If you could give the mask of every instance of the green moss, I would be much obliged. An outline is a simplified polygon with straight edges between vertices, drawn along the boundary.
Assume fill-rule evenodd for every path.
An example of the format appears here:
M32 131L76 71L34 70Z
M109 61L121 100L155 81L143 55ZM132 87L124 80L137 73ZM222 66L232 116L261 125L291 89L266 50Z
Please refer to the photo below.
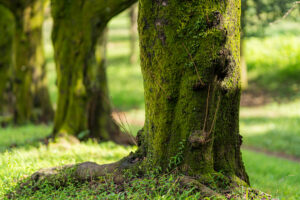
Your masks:
M119 1L115 0L111 1L88 1L80 0L71 3L67 1L56 0L52 0L52 15L54 19L54 24L52 37L54 45L57 74L57 80L59 93L58 95L57 108L54 125L54 134L65 133L77 136L84 131L90 131L88 136L102 140L108 140L121 141L122 136L118 127L111 118L111 109L107 85L105 56L106 40L106 25L111 18L132 5L135 1L131 0L123 1Z
M155 166L166 168L170 159L178 154L178 145L181 140L189 141L189 137L195 132L199 132L199 145L194 146L186 141L184 152L183 165L192 176L201 173L211 173L215 170L235 174L247 181L240 155L238 125L239 91L239 26L240 0L212 1L195 1L183 2L178 0L172 1L154 1L145 0L140 2L139 27L141 54L141 63L144 80L145 94L146 120L144 129L145 141L148 150L147 155L151 157L150 161ZM228 49L228 55L222 54L222 49Z
M13 91L16 99L15 103L14 120L17 123L24 123L28 121L48 121L52 119L53 115L53 111L50 102L49 93L48 93L43 51L42 36L42 28L44 12L43 11L45 1L34 0L14 1L6 1L2 0L1 2L13 13L16 24L13 38L14 42L14 58L11 77L13 81Z
M7 90L10 83L9 83L11 75L11 71L13 63L13 46L14 24L14 19L12 14L9 10L4 7L0 5L0 56L0 104L1 104L0 108L0 112L5 112L6 108L7 95Z

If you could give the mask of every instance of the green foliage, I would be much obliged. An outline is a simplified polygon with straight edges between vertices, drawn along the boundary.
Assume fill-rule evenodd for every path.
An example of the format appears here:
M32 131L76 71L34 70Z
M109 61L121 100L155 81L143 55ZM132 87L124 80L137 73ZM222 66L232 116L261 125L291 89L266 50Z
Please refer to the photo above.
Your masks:
M184 151L186 143L186 140L182 140L179 144L178 151L176 155L170 158L168 166L170 168L167 171L171 170L177 167L182 163L184 156Z
M295 36L275 36L261 39L255 38L250 38L246 40L246 57L248 69L249 84L254 83L263 90L272 94L281 100L288 100L298 98L300 93L300 80L298 75L300 72L300 38Z
M285 84L286 82L277 83L282 80L287 81L289 76L298 76L298 55L299 51L298 38L281 36L280 37L260 39L254 38L247 40L247 47L249 51L246 56L250 70L250 82L260 83L260 88L266 88L278 90L278 94L287 91L296 99L285 104L275 103L261 107L241 108L241 132L244 136L244 144L268 149L274 151L284 151L290 154L299 156L300 137L299 118L300 103L298 99L299 91L292 89L299 86L296 78L291 78L295 84ZM117 146L111 143L98 144L92 141L76 144L65 142L58 144L51 144L47 147L39 144L39 140L51 132L51 126L28 125L23 127L0 128L0 199L9 191L13 190L17 181L31 174L41 168L88 161L93 161L101 164L114 162L127 155L133 148ZM111 181L106 180L100 185L94 182L83 184L68 183L66 187L58 188L45 184L40 190L18 199L105 199L120 199L125 196L139 199L151 196L160 199L189 199L188 195L192 193L188 190L179 195L175 176L164 176L158 179L153 171L143 180L135 179L131 185L118 186ZM139 66L130 66L127 58L129 42L123 37L118 38L115 36L129 34L125 29L127 27L122 15L111 23L110 38L111 42L108 54L109 64L108 69L109 89L116 109L129 111L126 117L131 118L143 119L144 111L143 83L140 72ZM274 198L287 199L299 199L299 179L299 164L265 155L244 150L243 159L253 187L272 194ZM46 43L47 60L50 62L49 69L51 85L52 98L55 102L56 93L54 69L52 64L51 45ZM281 69L290 70L290 74L282 78ZM275 89L279 86L286 86L281 89ZM121 23L123 28L116 29ZM271 78L267 78L269 74L273 74ZM130 110L137 107L138 111ZM180 160L178 155L174 160ZM133 128L139 130L139 126ZM121 190L126 188L126 192Z
M243 25L246 36L263 36L265 33L265 28L269 27L271 23L275 22L280 21L283 17L292 7L295 0L242 0L244 14L243 21ZM295 21L299 23L300 19L299 15L300 11L300 6L296 6L284 22L285 23L288 21Z

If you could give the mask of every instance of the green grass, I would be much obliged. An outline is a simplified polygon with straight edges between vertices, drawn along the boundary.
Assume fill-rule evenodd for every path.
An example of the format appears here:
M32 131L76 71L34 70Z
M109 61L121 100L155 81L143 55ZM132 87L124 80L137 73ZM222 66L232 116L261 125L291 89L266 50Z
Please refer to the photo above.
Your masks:
M254 108L241 108L240 129L241 133L244 137L244 144L269 150L276 152L284 152L284 153L300 157L300 100L295 101L283 104L274 103L262 107Z
M280 35L282 36L276 36L265 38L251 38L246 41L246 58L249 72L248 75L250 86L256 85L261 89L269 93L279 101L285 101L300 98L300 81L299 77L300 69L300 37L296 36Z
M22 147L13 149L0 154L0 199L2 199L5 193L13 188L17 183L17 181L26 175L30 175L41 168L47 168L53 166L58 166L71 163L75 163L87 161L93 161L102 164L115 161L127 155L133 148L118 146L112 143L104 143L100 145L94 142L90 141L79 144L71 144L67 142L62 142L57 144L53 144L47 147L41 145L38 147ZM71 191L67 190L66 193L72 192L74 193L77 191ZM51 194L44 194L44 198L48 195L52 195ZM32 199L39 199L37 196ZM22 134L18 136L22 139ZM39 133L35 134L39 136Z
M18 180L27 175L29 175L41 168L46 168L52 166L58 166L66 164L88 161L92 161L101 164L113 162L120 159L135 149L130 147L124 147L116 145L110 142L106 143L98 144L92 141L85 142L80 144L72 144L63 141L57 144L51 144L47 147L42 145L37 146L20 147L4 152L0 153L0 200L6 192L12 190L16 185ZM300 164L247 151L243 151L244 161L253 187L257 188L274 195L274 197L280 197L284 199L295 199L299 198L300 185L299 184L300 176L299 172L300 168ZM88 185L84 185L79 188L71 184L66 187L58 190L50 187L35 193L32 199L47 199L51 198L56 199L71 199L75 197L82 198L95 194L102 196L93 188ZM155 184L150 180L148 180L151 187L155 188ZM17 136L19 132L11 132ZM35 135L41 135L37 131ZM19 135L19 139L25 136ZM112 199L117 199L115 195ZM133 193L139 191L130 191ZM25 127L20 129L27 129ZM2 134L2 129L0 134Z
M244 150L243 153L243 158L246 168L248 174L250 178L250 182L254 188L257 188L265 192L273 195L273 198L288 199L292 200L296 200L300 199L300 173L299 175L300 168L300 164L282 159L268 156L265 155Z
M251 38L246 41L246 57L248 68L249 87L248 90L254 91L254 95L259 90L263 91L271 100L270 104L257 107L241 108L241 132L244 137L244 144L277 152L281 152L300 157L300 81L299 77L300 69L300 38L292 35L279 35L281 34L270 37L262 38Z
M247 40L247 51L246 55L249 72L250 89L255 87L270 94L282 103L272 103L261 107L241 108L241 132L244 137L244 144L279 152L283 152L300 157L300 81L299 77L300 67L300 37L292 36L288 37L280 34L271 37L261 38L251 38ZM0 130L0 200L7 191L14 187L19 179L36 171L41 168L87 161L93 161L100 164L113 162L128 154L133 148L123 147L110 143L98 144L92 141L72 145L67 142L52 144L48 147L39 144L39 140L47 136L51 131L52 126L40 125L42 126L29 125L22 127L10 127ZM138 63L130 66L129 57L129 22L126 11L109 24L108 65L107 71L110 94L114 109L125 112L130 124L126 125L128 130L134 134L141 128L144 117L144 106L143 81ZM243 158L253 186L282 199L299 199L300 185L299 164L285 160L244 150ZM93 188L93 185L83 185L79 188L73 185L58 190L51 188L46 188L34 194L30 199L88 199L97 195L107 195L103 192L99 194L104 188ZM45 50L47 63L49 86L52 101L55 106L57 95L57 89L55 85L55 67L53 57L53 48L50 41L50 20L45 25ZM138 191L128 188L131 193L143 194L143 186ZM105 197L112 199L117 198L115 193ZM160 199L167 199L161 194L157 194ZM104 187L112 188L116 186L108 184ZM153 186L153 181L144 183ZM168 181L165 186L171 187ZM131 123L132 120L139 123Z
M51 128L50 126L42 125L30 125L32 124L21 127L16 127L10 126L4 129L0 129L0 152L4 152L8 149L12 147L17 147L24 146L28 148L32 146L37 146L41 139L43 139L51 134Z

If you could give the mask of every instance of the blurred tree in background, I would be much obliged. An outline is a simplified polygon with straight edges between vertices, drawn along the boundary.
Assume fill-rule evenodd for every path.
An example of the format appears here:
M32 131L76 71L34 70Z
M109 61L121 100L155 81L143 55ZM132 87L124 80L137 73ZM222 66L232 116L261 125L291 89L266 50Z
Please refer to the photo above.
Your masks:
M243 5L242 9L244 13L242 16L242 27L245 37L252 36L264 36L264 32L265 28L276 21L280 20L293 6L296 1L294 0L242 0L242 5ZM300 21L300 6L298 6L289 14L288 19L291 21Z
M10 9L15 19L15 27L14 42L15 46L13 55L15 60L14 61L12 77L13 83L13 92L15 97L14 108L14 119L15 123L20 124L31 121L34 122L47 122L52 120L54 114L50 100L47 81L43 48L42 31L42 27L44 20L44 7L47 0L23 0L19 1L1 0L0 3Z
M11 12L6 8L0 5L0 114L2 113L3 114L9 112L9 104L8 100L11 95L11 75L13 64L13 40L15 32L15 29L14 18Z
M300 8L294 7L296 1L290 0L242 0L242 4L241 27L242 31L241 36L241 82L243 89L247 89L248 85L247 70L247 66L244 54L247 48L245 42L245 37L256 36L261 37L265 35L265 29L273 23L278 21L283 18L283 16L289 11L293 11L289 15L289 20L294 21L300 20L299 14L300 12ZM296 8L292 10L292 8Z
M106 59L105 55L106 47L106 26L110 19L132 5L137 0L131 0L121 1L115 0L105 1L107 0L93 1L77 0L72 2L57 0L52 0L52 14L54 22L52 37L54 46L58 88L58 95L57 108L54 123L54 128L53 132L54 136L63 135L71 135L80 139L89 138L96 138L103 141L107 140L111 140L121 144L133 144L132 138L129 135L123 134L118 126L111 117L111 108L107 85L106 70Z

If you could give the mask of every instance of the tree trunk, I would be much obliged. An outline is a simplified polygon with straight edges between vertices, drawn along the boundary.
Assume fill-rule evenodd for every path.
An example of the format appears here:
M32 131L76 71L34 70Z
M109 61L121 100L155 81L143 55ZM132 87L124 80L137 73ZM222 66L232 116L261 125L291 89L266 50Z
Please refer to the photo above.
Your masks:
M190 175L207 174L221 171L231 176L236 176L249 183L241 157L240 147L242 142L239 131L240 74L240 0L211 1L206 0L186 2L180 1L159 1L141 0L139 10L139 27L141 54L141 64L144 80L146 119L140 143L146 155L148 162L151 166L159 166L163 169L167 169L173 157L183 157L179 166ZM181 153L179 150L181 145L185 145Z
M14 27L15 29L14 22L14 18L11 12L6 8L0 5L0 60L0 114L2 114L6 113L10 110L7 108L9 104L8 99L9 94L10 84L11 71L13 64L13 49Z
M220 197L219 193L228 195L229 190L236 191L235 187L247 186L249 180L242 161L240 148L242 141L239 131L239 107L241 87L240 78L240 0L210 1L211 0L191 1L140 0L139 5L139 29L141 56L141 64L144 81L146 112L145 126L138 134L138 150L130 155L115 163L103 165L89 162L57 168L44 169L32 175L30 179L39 184L41 180L64 181L58 173L64 173L68 170L73 178L81 180L90 180L101 176L112 175L116 179L129 171L138 175L141 179L152 171L162 173L166 172L178 174L184 178L179 177L174 184L179 181L183 184L194 184L206 196ZM228 185L222 182L230 180ZM246 194L241 194L237 198L241 198ZM220 177L215 179L211 177Z
M46 73L43 49L42 34L42 30L44 10L44 0L24 1L18 3L14 2L1 0L1 2L9 8L14 15L16 23L16 28L14 40L15 42L15 63L13 71L13 77L14 81L13 85L14 94L16 99L14 117L15 122L19 124L29 121L38 122L47 122L52 120L54 114L50 100L50 98L47 86Z
M54 21L54 26L52 36L54 46L57 71L58 88L59 92L53 132L55 136L62 134L69 134L82 139L89 137L96 138L102 140L112 140L118 143L127 144L131 144L132 140L129 136L123 135L111 116L111 110L105 70L105 32L107 23L111 18L130 6L135 2L134 0L120 1L94 1L76 0L71 3L59 0L52 0L52 13ZM99 48L96 48L97 40Z
M137 17L138 13L137 4L133 4L135 5L131 6L129 14L130 16L130 60L131 64L136 64L137 62L138 57L137 52L136 43L138 38L137 37L138 33L137 32Z

